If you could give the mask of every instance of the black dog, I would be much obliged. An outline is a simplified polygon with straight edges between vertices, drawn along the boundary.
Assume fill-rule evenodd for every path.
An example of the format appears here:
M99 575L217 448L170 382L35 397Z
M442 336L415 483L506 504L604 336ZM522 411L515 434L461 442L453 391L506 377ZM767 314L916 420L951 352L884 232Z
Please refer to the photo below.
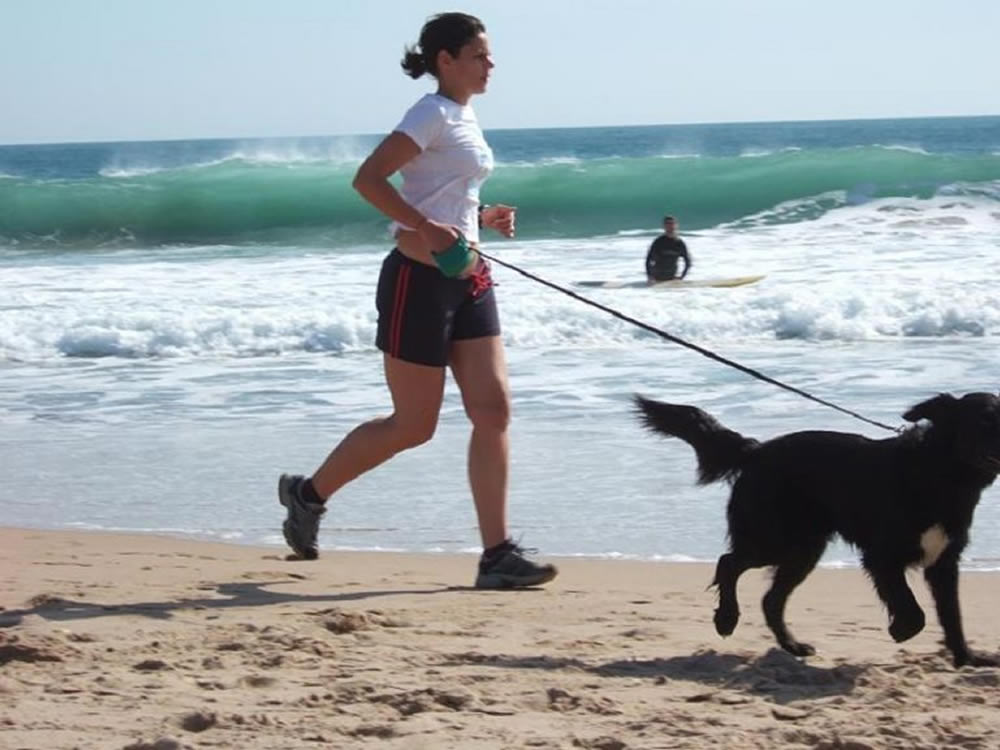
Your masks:
M926 620L906 581L905 570L921 564L955 665L995 666L1000 660L971 653L963 635L958 596L959 556L967 544L974 511L983 490L994 482L1000 469L1000 397L986 393L972 393L959 398L943 394L912 407L902 416L911 423L927 420L894 437L875 441L860 435L826 431L801 431L760 443L728 429L696 407L662 403L635 396L642 421L651 430L687 441L696 451L701 485L725 478L733 484L727 511L730 551L719 558L713 583L718 587L719 605L714 617L716 632L726 637L734 631L740 615L735 589L740 575L750 568L774 566L774 578L762 604L767 624L782 647L798 657L816 653L810 645L797 641L785 626L783 614L788 596L814 567L835 533L860 550L862 564L888 610L890 635L899 643L921 632Z

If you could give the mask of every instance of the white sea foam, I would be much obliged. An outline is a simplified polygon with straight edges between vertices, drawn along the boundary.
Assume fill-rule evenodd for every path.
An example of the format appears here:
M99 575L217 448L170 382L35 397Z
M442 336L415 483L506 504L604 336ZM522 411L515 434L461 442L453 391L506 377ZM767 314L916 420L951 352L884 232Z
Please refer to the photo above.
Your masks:
M877 148L894 151L900 151L922 155L931 155L928 151L921 147L904 144L873 144L872 148Z
M367 156L371 149L371 143L341 137L334 142L319 142L315 144L300 142L291 144L260 142L249 142L240 147L225 159L236 160L254 164L272 165L277 164L310 164L323 163L352 165L361 163Z
M129 163L125 157L117 157L109 164L99 170L100 175L107 178L132 178L173 171L196 171L229 164L243 164L253 166L298 166L317 165L350 166L360 164L370 150L370 145L344 137L335 141L301 142L288 143L281 141L252 141L236 147L227 154L211 159L191 162L175 166L166 166L161 164Z
M536 161L518 160L520 161L496 161L495 167L499 168L504 167L510 168L533 169L537 169L552 166L565 166L578 167L584 164L586 161L578 157L565 155L552 155Z
M744 158L758 158L771 156L782 153L790 153L799 152L804 149L796 146L787 146L777 149L766 149L754 148L744 149L739 155Z
M132 166L128 167L120 166L109 166L100 169L99 174L104 177L111 178L129 178L145 176L160 173L167 170L162 167L154 167Z
M927 200L889 199L833 210L810 222L704 231L690 241L695 264L692 279L763 273L767 278L754 286L725 290L583 290L572 285L581 279L639 279L649 233L643 230L608 238L493 244L497 255L678 336L715 342L794 339L849 342L922 337L995 337L1000 335L1000 294L992 281L1000 272L1000 258L990 251L998 223L987 203L971 197L958 201L941 197ZM41 361L62 357L245 357L287 353L372 351L375 322L370 283L379 259L369 252L331 254L299 252L247 259L208 257L200 262L179 251L175 262L136 263L134 255L86 266L43 262L44 271L22 264L0 268L0 284L10 290L0 322L0 360ZM570 297L539 290L532 282L497 267L498 292L504 300L505 335L512 346L526 349L630 346L646 334Z

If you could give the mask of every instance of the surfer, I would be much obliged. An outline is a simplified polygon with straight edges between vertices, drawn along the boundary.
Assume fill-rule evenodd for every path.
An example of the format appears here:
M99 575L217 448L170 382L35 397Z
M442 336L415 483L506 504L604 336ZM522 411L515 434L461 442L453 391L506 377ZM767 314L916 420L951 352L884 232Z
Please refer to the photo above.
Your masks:
M681 279L685 278L691 266L691 260L685 242L677 236L678 223L675 217L668 215L663 218L664 233L657 237L651 244L646 259L646 275L649 282L665 281L677 278ZM683 259L684 267L678 276L677 269L679 259Z
M434 16L423 26L418 48L408 48L401 67L414 80L426 73L437 79L438 91L420 98L359 168L353 185L368 202L394 221L396 246L383 261L376 294L378 316L376 346L383 351L383 369L394 407L391 416L369 420L348 433L311 477L283 474L278 485L279 501L289 510L283 528L286 541L299 557L312 560L318 556L317 533L327 500L344 485L402 451L426 443L435 432L444 395L446 371L450 367L472 428L468 451L454 447L447 456L446 480L462 474L465 462L483 547L474 586L489 589L534 586L553 580L557 572L552 564L538 564L507 532L509 385L496 302L488 265L477 253L480 225L508 237L514 236L515 209L505 205L479 206L479 187L493 168L493 157L468 100L485 92L493 62L483 23L473 16L454 12ZM433 498L399 498L404 518L411 516L415 504L433 502ZM398 171L402 178L399 189L388 179Z

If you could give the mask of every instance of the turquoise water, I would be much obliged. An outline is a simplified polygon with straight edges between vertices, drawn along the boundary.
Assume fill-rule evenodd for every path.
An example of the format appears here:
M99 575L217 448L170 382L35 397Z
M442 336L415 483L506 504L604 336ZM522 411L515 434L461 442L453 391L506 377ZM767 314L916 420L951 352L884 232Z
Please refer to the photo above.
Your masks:
M533 130L488 133L499 164L483 195L489 202L516 196L522 238L577 238L650 228L665 210L677 214L691 231L768 213L767 221L786 222L813 218L835 208L888 197L981 196L1000 202L1000 118L950 118L933 120ZM370 137L256 141L200 141L0 147L0 247L146 247L167 244L317 244L334 248L384 240L385 221L349 187L355 168L377 139Z

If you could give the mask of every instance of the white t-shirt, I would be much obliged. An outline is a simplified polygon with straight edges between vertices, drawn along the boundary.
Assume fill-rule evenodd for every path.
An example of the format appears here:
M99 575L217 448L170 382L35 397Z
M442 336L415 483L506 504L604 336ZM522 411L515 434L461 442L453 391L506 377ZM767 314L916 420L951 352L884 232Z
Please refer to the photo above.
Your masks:
M420 147L421 153L401 168L402 184L400 192L405 201L432 220L457 226L470 242L479 242L478 210L480 187L492 171L494 164L492 151L486 142L473 110L470 105L462 105L437 94L426 94L410 108L394 131L407 135ZM395 222L390 226L393 233L400 228L409 228Z

